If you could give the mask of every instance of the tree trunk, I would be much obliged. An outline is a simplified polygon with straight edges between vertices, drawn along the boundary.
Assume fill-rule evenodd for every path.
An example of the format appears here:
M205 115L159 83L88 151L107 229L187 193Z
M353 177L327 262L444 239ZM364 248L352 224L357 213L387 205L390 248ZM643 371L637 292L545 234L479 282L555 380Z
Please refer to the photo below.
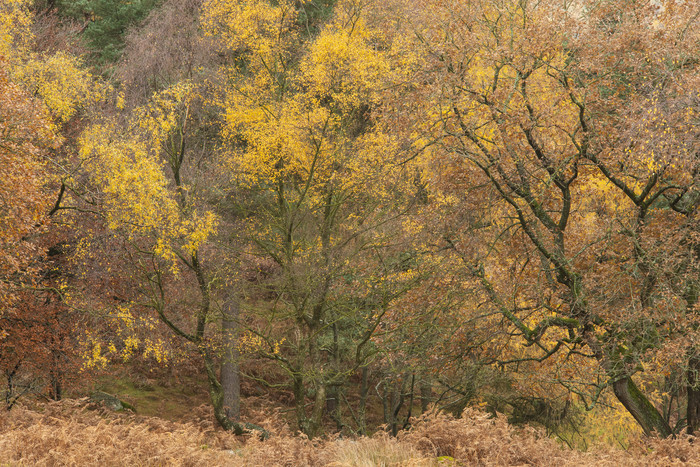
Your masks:
M306 433L308 425L308 421L305 408L306 400L306 393L304 385L304 379L300 372L297 372L293 377L293 391L295 402L295 412L298 428L301 432Z
M368 374L369 372L367 367L363 367L362 370L361 376L360 399L358 411L358 430L360 435L365 435L367 430L366 429L366 407L369 388L368 382L369 376Z
M223 397L222 404L227 417L236 421L240 418L240 382L237 340L237 324L240 304L238 296L234 293L230 293L227 297L223 307L222 326L222 336L223 352L221 366L221 381Z
M391 408L389 416L390 417L389 426L392 436L396 436L398 432L398 416L400 411L404 404L404 393L403 388L404 384L404 377L402 374L401 382L394 380L393 383L393 390L391 394L390 407Z
M212 357L206 353L202 354L208 379L210 397L214 411L215 418L221 427L238 435L257 431L261 439L265 439L270 435L264 428L250 423L239 423L239 421L228 417L226 408L224 405L224 393L223 388L220 382L217 378Z
M333 385L328 387L326 398L326 408L327 412L335 423L337 432L340 432L343 427L340 399L342 390L339 385Z
M60 401L62 398L62 377L60 369L55 369L50 372L50 398L55 401Z
M696 357L691 357L688 362L687 379L688 383L687 390L687 411L686 415L687 423L687 433L693 436L700 426L700 371L700 359Z
M327 412L336 424L337 431L340 432L343 428L340 398L342 391L340 385L336 383L327 385L326 406ZM332 357L333 371L333 377L337 377L337 374L341 366L340 360L339 343L339 334L337 325L334 321L332 325L333 337Z
M210 397L214 411L215 418L222 428L228 431L232 431L239 436L243 431L238 423L230 418L228 416L224 406L224 394L222 385L217 376L214 367L214 361L210 355L205 354L203 357L208 380Z
M658 411L638 388L630 377L623 377L613 383L614 393L618 399L639 424L646 435L651 435L655 432L657 436L664 438L671 436L672 432L671 428Z
M421 401L421 409L422 413L426 413L432 400L432 386L430 381L427 376L423 376L419 384L420 397Z
M322 424L322 419L324 412L324 408L326 400L326 387L323 382L319 382L316 392L314 403L311 414L306 425L305 434L310 438L314 438L320 433Z
M687 375L687 408L686 412L687 430L687 434L694 435L700 427L700 357L696 354L697 348L691 348L689 352ZM698 301L699 286L691 281L688 285L685 295L687 311L692 314ZM700 247L696 246L696 261L700 256Z
M383 414L383 421L387 426L390 422L390 417L391 409L390 404L389 385L388 381L384 380L382 384L383 388L383 392L384 393L380 394L382 400Z

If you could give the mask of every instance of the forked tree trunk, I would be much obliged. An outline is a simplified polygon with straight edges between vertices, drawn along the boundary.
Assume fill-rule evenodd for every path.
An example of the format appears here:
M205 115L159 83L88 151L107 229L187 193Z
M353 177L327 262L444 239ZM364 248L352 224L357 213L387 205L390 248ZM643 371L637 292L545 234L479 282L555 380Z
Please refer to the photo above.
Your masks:
M306 400L306 393L304 383L304 378L299 375L294 377L294 383L293 387L295 398L295 411L299 430L310 438L314 438L320 433L322 426L322 422L327 393L325 384L319 381L316 391L310 415L307 417Z
M623 377L613 383L614 392L617 398L640 425L646 435L650 435L655 434L660 437L665 438L672 435L672 431L668 423L665 421L660 413L639 389L630 377Z
M238 435L243 434L244 430L237 420L228 417L227 411L224 405L224 394L223 387L216 374L214 363L214 359L209 355L205 353L203 357L208 380L210 397L214 411L215 418L222 428L228 431L232 431Z
M224 402L224 391L215 371L214 360L208 353L202 353L209 385L209 391L215 417L220 426L226 430L232 432L237 435L241 435L245 433L256 432L262 440L266 438L270 435L264 428L250 423L240 423L238 419L229 418Z

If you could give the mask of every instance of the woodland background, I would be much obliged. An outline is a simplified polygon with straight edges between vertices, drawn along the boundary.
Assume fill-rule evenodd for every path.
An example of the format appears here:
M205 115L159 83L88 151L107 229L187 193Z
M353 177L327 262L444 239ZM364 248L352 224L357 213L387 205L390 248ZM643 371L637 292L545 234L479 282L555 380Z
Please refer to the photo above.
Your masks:
M86 447L121 438L136 463L226 463L255 458L281 464L342 465L473 463L691 463L700 453L688 441L700 427L700 222L700 4L678 0L3 0L0 9L0 385L4 406L0 461L46 463L119 461L119 452ZM117 396L132 413L118 416L96 407L103 391Z

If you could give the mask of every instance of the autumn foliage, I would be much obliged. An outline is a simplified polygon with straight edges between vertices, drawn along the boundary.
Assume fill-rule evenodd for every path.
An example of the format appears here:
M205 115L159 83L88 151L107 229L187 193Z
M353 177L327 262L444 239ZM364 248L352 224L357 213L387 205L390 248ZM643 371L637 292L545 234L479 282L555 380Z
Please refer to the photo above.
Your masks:
M687 440L700 429L700 359L698 307L700 292L700 103L700 10L693 2L674 0L207 0L126 2L109 0L9 0L0 4L0 368L6 409L0 462L61 463L259 463L281 465L603 464L692 462L695 449ZM84 410L84 394L130 381L144 387L185 386L184 380L201 382L209 405L182 423ZM277 410L264 417L245 406L261 400ZM61 399L68 395L79 399L28 409L38 398ZM597 441L621 444L627 451L596 447Z
M43 154L55 145L57 137L51 124L50 117L45 107L33 99L15 83L11 82L4 65L0 70L0 87L1 111L0 118L3 123L2 133L0 141L0 162L2 167L0 191L1 206L0 259L3 279L0 283L0 296L4 301L10 299L10 282L19 283L16 277L20 274L29 272L31 256L37 253L32 251L31 244L24 239L41 224L50 200L43 189L46 182Z

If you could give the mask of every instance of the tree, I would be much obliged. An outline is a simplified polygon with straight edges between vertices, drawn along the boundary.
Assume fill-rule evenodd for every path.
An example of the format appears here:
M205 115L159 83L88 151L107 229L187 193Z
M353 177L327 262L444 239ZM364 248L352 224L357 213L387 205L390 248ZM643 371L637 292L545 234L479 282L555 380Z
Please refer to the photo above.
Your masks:
M212 0L205 5L205 31L221 39L233 61L225 67L226 83L221 97L232 182L243 185L257 204L252 207L254 253L274 262L277 271L265 285L276 299L272 309L258 309L255 321L247 329L257 343L258 354L279 364L287 376L293 393L298 428L311 437L320 433L324 413L328 410L338 429L342 429L341 404L350 376L367 367L378 353L372 339L395 301L423 277L419 265L409 269L401 250L407 248L401 222L418 203L410 167L398 165L397 140L378 123L373 112L380 107L379 92L400 67L391 51L395 26L383 16L393 6L365 1L338 1L332 18L312 36L304 21L306 11L294 2L251 1L236 3ZM289 330L280 334L280 326Z
M134 1L114 0L58 0L57 5L60 13L78 20L85 21L82 34L98 63L103 64L113 63L120 57L124 47L124 36L128 29L138 24L147 17L150 11L157 6L159 0L138 0Z
M21 395L33 389L31 381L25 381L23 389L16 389L23 373L19 371L21 366L26 366L30 357L35 356L36 340L47 336L42 332L37 332L32 317L37 315L29 305L32 299L29 292L23 289L35 287L40 280L42 271L36 260L40 253L29 237L41 231L44 216L51 202L50 193L44 189L47 179L42 155L59 141L47 110L41 103L31 99L20 87L10 81L6 72L7 60L0 60L0 121L2 128L0 135L0 262L0 350L3 374L6 379L5 400L6 406L9 410Z
M241 432L244 428L234 419L239 414L226 412L223 390L217 366L217 352L207 331L213 321L219 321L213 289L228 285L215 276L216 271L209 258L220 217L202 201L204 193L198 190L204 175L210 169L206 144L199 149L194 145L203 126L198 126L197 96L195 84L183 81L154 95L148 104L133 110L128 131L113 121L95 125L86 132L81 141L81 153L89 172L104 194L103 207L108 227L120 238L131 265L131 281L140 293L127 299L130 313L152 311L172 333L193 346L200 357L208 379L211 398L217 420L225 428ZM191 297L198 297L189 309Z
M0 181L0 264L2 268L2 282L0 282L0 296L4 302L11 301L10 289L16 287L22 282L21 275L27 273L33 250L31 243L27 241L27 236L36 230L51 200L48 194L44 190L46 179L42 155L59 141L47 111L39 102L34 101L18 86L10 81L5 69L7 62L2 60L3 69L0 73L0 98L2 106L0 113L0 120L3 124L0 140L0 161L2 165Z
M216 42L202 35L200 22L201 0L189 0L185 2L171 0L154 9L139 28L132 29L126 36L123 58L117 64L115 74L124 87L127 103L135 105L148 101L153 93L173 85L182 80L202 80L202 75L213 72L219 59L214 56Z
M589 405L607 385L647 434L671 435L671 428L632 379L643 368L645 352L665 345L673 335L694 333L693 275L686 267L696 260L695 244L686 233L697 213L698 140L696 135L697 109L691 96L697 76L693 59L697 46L696 12L691 6L665 2L661 11L644 2L577 2L566 8L549 2L427 2L425 11L435 10L433 18L416 31L428 61L418 96L430 102L425 120L426 136L436 142L433 153L459 178L452 182L471 191L464 195L494 200L490 214L465 229L483 242L447 239L463 259L483 296L523 341L516 361L567 361L585 357L597 361L603 378L597 383L574 382L563 372L557 377ZM687 238L671 246L666 238ZM670 323L690 322L679 329ZM661 257L674 258L662 266Z
M6 382L5 402L9 409L26 391L40 391L47 387L49 397L58 400L80 367L79 324L83 318L66 304L67 289L65 279L68 274L66 263L61 258L72 234L70 216L63 216L66 200L70 198L71 158L69 127L76 129L71 120L101 98L101 90L79 61L64 51L44 51L31 32L35 21L29 1L4 2L0 9L0 147L0 274L0 363Z

